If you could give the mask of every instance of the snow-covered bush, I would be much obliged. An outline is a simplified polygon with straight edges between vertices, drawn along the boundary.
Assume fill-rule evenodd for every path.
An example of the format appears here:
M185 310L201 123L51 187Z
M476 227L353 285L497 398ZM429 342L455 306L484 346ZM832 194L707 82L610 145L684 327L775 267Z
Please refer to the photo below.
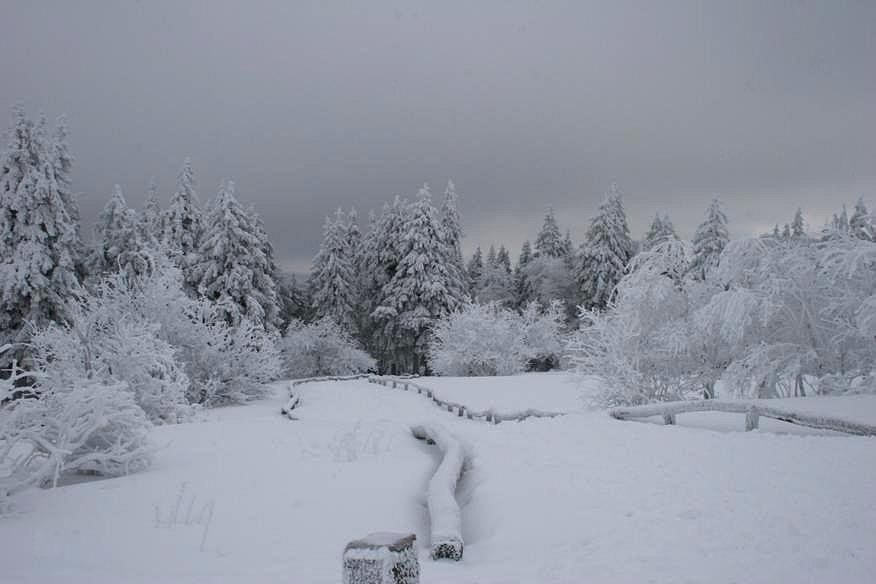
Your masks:
M375 369L376 363L374 359L359 347L357 342L340 326L329 318L324 318L309 324L294 320L290 323L282 342L282 352L287 375L297 378L332 375L350 375Z
M599 400L606 404L624 404L690 396L694 390L714 398L717 385L726 396L763 398L806 395L810 393L858 393L871 390L876 351L873 338L876 315L876 243L840 235L816 241L805 236L791 237L774 236L736 240L727 243L718 259L703 273L684 269L683 255L660 245L632 260L628 274L618 285L615 300L605 313L583 312L581 329L569 348L572 361L580 374L601 376L605 389Z
M35 371L25 373L15 366L0 377L0 465L3 471L0 481L0 498L29 487L56 484L62 473L77 471L113 476L135 471L147 466L151 459L152 448L146 437L151 425L142 409L137 405L134 394L125 382L103 380L73 373L68 377L58 376L55 363L51 359L37 358ZM10 399L21 376L28 376L34 383L32 390L36 398Z
M451 314L439 321L433 331L430 348L430 366L436 374L452 376L477 376L510 375L524 371L533 361L556 362L562 353L562 303L557 301L550 304L545 312L537 302L530 303L522 315L495 303L483 304L468 304L460 311Z
M113 289L119 291L115 303L120 314L131 314L157 324L156 336L172 347L189 380L187 394L188 402L206 405L243 401L265 395L265 383L281 377L282 367L276 333L266 332L263 327L243 316L235 327L225 321L223 307L205 298L192 299L184 292L182 272L166 254L157 251L151 259L151 267L145 273L135 276L119 275L125 283Z
M432 333L429 362L432 370L439 375L456 376L482 376L509 375L523 371L528 360L521 319L511 310L501 308L497 303L479 304L473 303L439 321Z

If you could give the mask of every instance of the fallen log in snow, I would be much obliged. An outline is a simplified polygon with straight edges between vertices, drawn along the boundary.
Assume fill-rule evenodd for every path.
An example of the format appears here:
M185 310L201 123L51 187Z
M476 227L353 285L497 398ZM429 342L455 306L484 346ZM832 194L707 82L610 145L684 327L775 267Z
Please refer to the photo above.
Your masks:
M427 504L429 512L431 529L431 554L433 559L452 559L457 561L462 558L464 546L461 529L461 513L455 496L455 492L465 466L465 452L460 442L441 427L436 425L413 426L412 432L415 437L437 445L443 453L443 459L429 483L427 494Z
M676 415L684 413L713 411L745 414L745 431L758 429L760 416L811 428L829 430L855 435L868 436L876 436L876 426L851 421L840 418L818 415L795 411L787 406L777 406L748 401L711 400L665 402L639 406L617 407L609 410L609 415L620 420L628 420L658 416L662 416L666 425L675 425Z

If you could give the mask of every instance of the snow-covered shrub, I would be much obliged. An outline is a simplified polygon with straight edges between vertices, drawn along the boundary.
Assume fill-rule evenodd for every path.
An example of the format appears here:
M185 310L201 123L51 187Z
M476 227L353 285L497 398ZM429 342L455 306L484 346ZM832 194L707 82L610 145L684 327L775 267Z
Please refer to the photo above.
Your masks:
M564 306L562 301L554 300L548 304L544 310L538 302L530 302L522 312L521 317L523 328L523 341L528 361L528 368L542 370L559 367L565 349L564 322Z
M372 370L377 366L375 360L358 346L357 342L341 327L331 319L325 318L309 324L294 320L290 323L282 342L282 352L287 374L296 378L333 375L349 375Z
M436 374L451 376L481 376L510 375L524 370L528 359L521 319L513 312L494 303L486 304L472 303L440 320L433 330L429 358L430 367Z
M440 320L433 331L430 348L430 368L439 375L458 376L480 376L509 375L522 372L534 361L555 362L562 353L562 303L558 301L551 303L544 312L536 301L529 304L522 315L495 303L466 305L461 311L453 313Z
M39 358L34 371L25 374L15 366L0 379L0 465L3 471L0 481L0 497L13 494L28 487L56 484L62 472L78 471L113 476L135 471L147 466L151 459L152 448L146 437L151 425L143 411L136 403L134 394L125 382L110 382L73 373L68 377L58 376L53 360ZM15 381L25 375L35 382L31 390L39 397L24 399L8 399L15 389Z
M282 368L276 334L269 332L249 318L242 317L236 327L225 322L223 307L205 298L192 299L184 292L182 272L167 255L159 251L151 259L151 268L144 273L134 276L120 275L127 283L119 288L118 309L121 314L129 313L158 324L156 335L176 350L176 359L182 364L189 381L187 396L189 402L207 405L244 401L264 395L266 383L281 376Z

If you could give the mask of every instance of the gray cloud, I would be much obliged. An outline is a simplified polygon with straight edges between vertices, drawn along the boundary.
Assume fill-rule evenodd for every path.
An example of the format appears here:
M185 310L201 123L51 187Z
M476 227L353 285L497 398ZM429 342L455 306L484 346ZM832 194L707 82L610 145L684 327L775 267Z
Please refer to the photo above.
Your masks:
M260 210L282 261L303 269L318 245L323 217L338 205L355 205L362 215L396 194L413 195L424 180L440 195L448 175L458 184L468 247L502 241L514 248L537 231L543 211L551 204L579 240L607 185L615 179L623 188L634 231L639 234L656 211L669 212L683 235L691 235L712 192L723 195L735 235L753 233L789 219L800 204L815 228L842 204L861 196L876 203L876 67L876 4L867 1L607 2L250 2L122 1L38 2L7 0L0 26L0 109L21 101L31 109L68 113L77 165L74 178L86 219L92 219L118 181L132 202L140 201L151 174L157 176L166 198L182 158L190 154L200 174L202 198L211 197L220 178L234 178L241 198Z

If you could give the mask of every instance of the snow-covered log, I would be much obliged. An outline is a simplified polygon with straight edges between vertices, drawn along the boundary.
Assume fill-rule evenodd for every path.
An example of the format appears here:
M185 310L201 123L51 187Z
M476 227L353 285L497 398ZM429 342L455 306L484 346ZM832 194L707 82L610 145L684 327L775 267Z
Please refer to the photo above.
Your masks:
M360 539L348 543L343 554L343 584L419 584L419 565L416 550L416 536L412 534L374 533Z
M865 436L876 436L876 426L851 421L840 418L817 415L795 411L786 406L774 406L748 401L703 400L699 401L682 401L658 403L639 406L619 407L609 410L609 415L620 420L627 420L657 416L662 416L665 424L674 424L676 414L709 411L746 414L745 430L749 431L757 428L759 417L765 417L807 427Z
M442 450L443 458L428 486L427 499L431 528L431 554L433 559L446 559L461 560L463 552L463 541L461 529L461 514L455 495L456 488L465 466L465 450L459 441L440 426L434 425L413 426L412 432L415 437L435 444Z

